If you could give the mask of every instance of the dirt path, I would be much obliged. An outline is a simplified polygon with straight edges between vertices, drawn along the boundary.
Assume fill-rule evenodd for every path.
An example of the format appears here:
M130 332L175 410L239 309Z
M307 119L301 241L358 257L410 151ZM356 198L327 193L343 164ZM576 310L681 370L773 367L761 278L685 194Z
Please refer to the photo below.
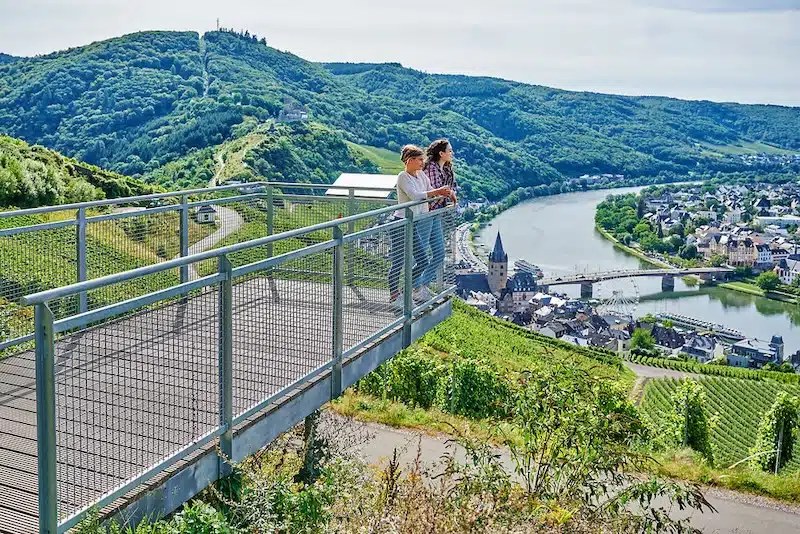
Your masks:
M674 370L648 366L626 361L624 362L625 366L635 373L637 377L653 379L651 378L674 378L678 379L689 378L699 378L701 375Z

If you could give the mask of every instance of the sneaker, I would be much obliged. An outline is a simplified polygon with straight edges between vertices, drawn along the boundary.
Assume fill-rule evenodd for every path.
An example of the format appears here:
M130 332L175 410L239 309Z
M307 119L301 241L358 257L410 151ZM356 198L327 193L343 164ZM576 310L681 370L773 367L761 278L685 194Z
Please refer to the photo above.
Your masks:
M397 315L404 313L404 299L402 293L393 299L390 298L389 304L389 308Z
M433 298L433 296L428 289L424 286L420 286L414 290L413 294L412 294L414 301L420 304L424 303L428 301Z

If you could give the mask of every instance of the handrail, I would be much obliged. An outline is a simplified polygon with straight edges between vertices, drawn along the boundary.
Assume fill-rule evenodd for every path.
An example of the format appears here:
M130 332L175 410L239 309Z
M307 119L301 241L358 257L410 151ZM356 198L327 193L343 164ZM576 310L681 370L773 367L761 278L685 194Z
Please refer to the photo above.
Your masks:
M97 207L118 204L122 204L167 198L244 188L263 187L295 188L306 189L337 189L367 191L393 191L395 188L359 186L351 186L328 184L313 184L260 181L218 186L210 188L200 188L118 198L66 204L51 206L43 206L10 211L0 211L0 218L23 216L76 209Z
M170 260L159 263L72 284L30 294L22 297L21 301L23 305L33 305L103 287L117 283L152 274L251 248L264 245L285 239L328 229L345 224L406 208L410 208L428 202L433 199L424 199L384 207L356 215L340 218L310 226L295 229L252 240Z

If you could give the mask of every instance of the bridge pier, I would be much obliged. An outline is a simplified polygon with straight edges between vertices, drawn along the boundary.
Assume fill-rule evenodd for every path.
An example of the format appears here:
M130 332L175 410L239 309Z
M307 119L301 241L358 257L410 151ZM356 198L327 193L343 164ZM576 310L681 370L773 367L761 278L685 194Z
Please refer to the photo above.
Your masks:
M670 292L674 291L675 287L675 275L664 275L662 279L661 287L663 292Z
M699 277L702 283L706 285L712 285L714 281L714 274L705 272L700 274Z
M580 287L580 294L581 298L592 298L593 294L593 282L581 282Z

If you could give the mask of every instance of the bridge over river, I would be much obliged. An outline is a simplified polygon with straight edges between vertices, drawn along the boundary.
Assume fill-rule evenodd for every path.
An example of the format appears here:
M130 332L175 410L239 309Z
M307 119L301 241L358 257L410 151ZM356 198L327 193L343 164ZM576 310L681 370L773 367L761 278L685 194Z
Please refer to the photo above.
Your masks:
M662 277L662 291L673 291L675 286L675 277L690 276L697 276L704 280L708 281L720 279L725 279L735 272L731 268L713 267L706 268L681 268L626 270L616 270L588 273L580 273L540 279L537 283L538 287L546 288L559 285L581 285L581 296L589 299L592 295L594 283L616 279L636 277Z
M14 297L6 286L1 312L35 317L35 323L18 325L4 341L6 357L0 361L0 534L61 533L76 525L93 506L105 517L119 514L128 521L168 514L230 470L228 459L240 463L450 315L452 229L444 209L415 219L409 209L418 202L405 203L407 219L392 221L390 201L356 197L352 189L344 199L291 193L296 184L264 184L262 193L242 195L227 187L75 205L76 219L0 230L0 250L20 249L51 268L58 258L78 281ZM414 226L429 224L432 217L441 217L448 243L445 265L437 274L437 291L422 302L413 300ZM173 218L180 236L164 235L164 255L127 271L120 252L130 229L162 228L156 221ZM212 249L189 254L191 235L199 243L205 233L189 224L192 210L204 206L224 206L242 216L238 228ZM400 302L390 302L386 271L392 260L403 264L396 280L405 293ZM99 210L103 205L175 200L151 210ZM54 257L55 251L67 237L75 257ZM47 213L65 208L42 208L11 213L7 218ZM154 236L136 234L139 253ZM35 261L24 266L30 276L40 274ZM91 277L101 261L108 274ZM178 258L166 246L180 242Z

